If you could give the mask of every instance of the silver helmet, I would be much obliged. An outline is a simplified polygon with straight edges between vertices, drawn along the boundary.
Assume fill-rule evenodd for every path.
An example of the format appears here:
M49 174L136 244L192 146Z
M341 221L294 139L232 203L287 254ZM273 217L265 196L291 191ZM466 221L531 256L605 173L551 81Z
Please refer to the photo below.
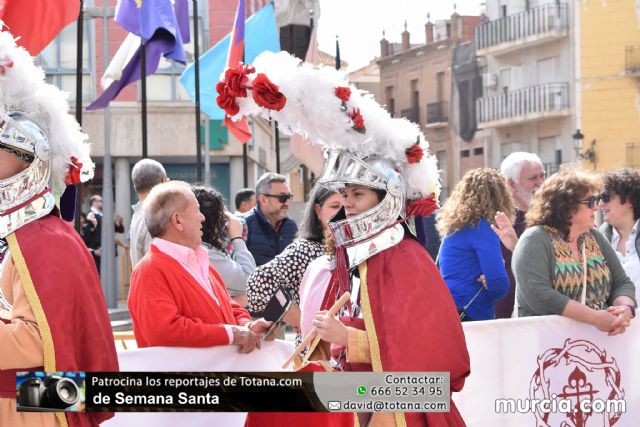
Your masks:
M51 212L55 205L54 197L47 187L51 172L50 162L51 158L51 150L43 131L40 126L21 112L0 112L0 150L7 151L21 159L30 163L28 167L17 174L0 181L0 238L5 237L22 226Z
M355 155L343 149L330 149L327 153L327 159L323 173L319 178L318 182L337 191L347 185L358 185L385 191L385 195L382 201L372 208L355 216L331 222L329 226L333 232L336 246L352 246L369 240L395 223L399 217L404 217L405 195L405 183L403 177L391 167L390 163L383 159L377 158L360 159Z

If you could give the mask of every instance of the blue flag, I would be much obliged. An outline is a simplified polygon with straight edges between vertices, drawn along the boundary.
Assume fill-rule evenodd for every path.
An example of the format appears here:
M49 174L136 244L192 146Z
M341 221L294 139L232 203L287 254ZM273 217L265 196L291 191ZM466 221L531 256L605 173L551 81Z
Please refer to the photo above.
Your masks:
M229 51L229 45L230 35L227 35L215 45L200 57L200 82L201 110L212 119L221 120L225 117L224 111L217 106L216 101L217 93L215 88L225 68ZM279 52L280 48L279 36L276 24L273 4L269 3L245 21L244 41L245 55L245 63L252 63L259 54L265 51ZM195 100L195 71L193 62L185 70L180 78L180 82L192 100Z
M158 67L161 56L184 64L186 61L183 44L189 40L188 0L175 0L174 4L169 0L120 0L116 12L115 21L128 31L140 37L144 43L146 58L146 76L154 73ZM141 75L140 69L141 51L139 48L124 68L120 79L115 81L91 104L87 107L88 111L106 108L125 86L140 79ZM139 7L137 1L141 2Z

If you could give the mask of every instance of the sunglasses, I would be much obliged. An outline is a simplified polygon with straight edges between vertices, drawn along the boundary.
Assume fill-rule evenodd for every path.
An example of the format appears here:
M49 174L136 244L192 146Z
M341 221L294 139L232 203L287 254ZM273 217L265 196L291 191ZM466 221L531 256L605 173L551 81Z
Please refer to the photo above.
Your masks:
M292 200L293 196L293 194L283 194L277 195L267 194L263 194L264 196L273 198L277 198L279 202L283 204L287 202L288 200Z
M602 192L604 193L600 194L600 199L601 199L603 203L609 203L611 199L611 194L607 192Z
M596 206L601 199L601 196L590 196L589 198L584 200L580 200L579 203L584 204L586 204L590 209Z

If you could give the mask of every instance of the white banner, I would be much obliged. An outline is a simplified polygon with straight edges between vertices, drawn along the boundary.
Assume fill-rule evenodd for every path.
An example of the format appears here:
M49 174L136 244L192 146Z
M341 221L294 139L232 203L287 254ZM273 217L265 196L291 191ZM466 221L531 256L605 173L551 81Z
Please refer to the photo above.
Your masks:
M471 362L471 373L461 393L454 393L454 400L469 427L602 427L606 426L635 427L640 423L640 326L632 324L623 335L611 337L591 326L559 316L546 316L518 319L463 323ZM235 345L201 349L160 347L118 352L121 371L218 371L282 371L281 366L293 350L293 344L287 341L263 342L263 348L246 355L239 354ZM243 427L246 414L242 413L119 413L102 426L171 427L177 425ZM590 414L586 403L576 404L588 400L593 409Z
M206 348L154 347L133 350L119 351L118 356L121 371L162 372L269 372L283 371L282 366L294 349L293 342L277 341L262 342L262 348L247 354L239 354L237 346L221 346ZM134 413L120 412L116 416L100 425L106 427L173 427L177 426L202 427L220 426L229 427L243 427L247 413Z
M471 361L471 373L461 393L454 393L454 400L469 427L599 427L603 426L634 427L640 425L640 326L632 324L624 334L611 337L591 326L559 316L545 316L526 318L464 323L464 329ZM589 404L593 410L589 412Z

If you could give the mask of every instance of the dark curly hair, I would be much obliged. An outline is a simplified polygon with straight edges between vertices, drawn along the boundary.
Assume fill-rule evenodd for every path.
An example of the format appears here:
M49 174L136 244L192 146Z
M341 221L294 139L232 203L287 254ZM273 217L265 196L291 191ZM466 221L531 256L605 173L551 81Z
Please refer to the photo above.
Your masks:
M634 221L640 219L640 170L623 169L618 171L609 172L604 175L604 183L605 191L612 195L614 194L619 196L621 205L629 201L633 208Z
M571 224L571 217L577 210L581 201L593 194L599 192L601 187L600 181L596 175L578 169L574 166L562 166L560 171L547 179L535 194L531 204L525 216L527 226L544 225L556 228L566 242L568 241Z
M200 206L200 210L205 218L202 228L203 232L202 241L220 250L225 250L225 246L224 237L226 233L226 228L227 218L225 212L225 208L221 194L215 189L211 187L198 185L191 188Z

